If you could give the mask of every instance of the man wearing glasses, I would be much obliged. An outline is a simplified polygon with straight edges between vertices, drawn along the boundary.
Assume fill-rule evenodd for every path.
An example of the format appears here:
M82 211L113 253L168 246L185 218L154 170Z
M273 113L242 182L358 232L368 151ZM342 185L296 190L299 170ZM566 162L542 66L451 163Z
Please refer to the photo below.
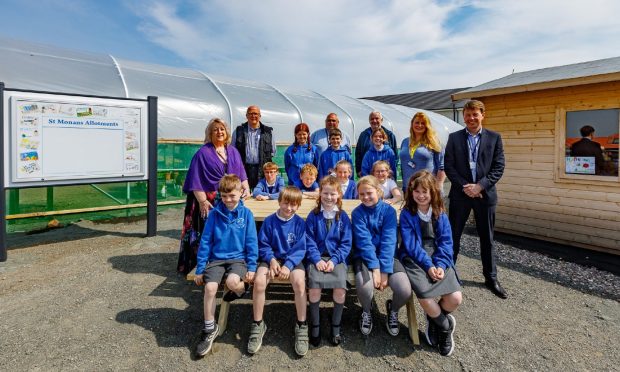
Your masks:
M248 179L248 182L251 189L255 188L259 180L264 177L262 167L262 163L271 162L276 153L276 146L272 134L272 127L266 126L260 121L261 117L260 107L254 105L247 107L246 116L247 121L236 128L232 136L232 143L240 153Z
M327 115L325 122L325 128L317 130L312 134L310 138L310 142L318 147L319 151L319 158L321 153L327 149L330 145L329 140L329 132L331 129L338 128L339 122L338 116L334 112ZM341 145L347 149L350 154L351 152L351 142L348 135L344 132L342 132L342 140Z

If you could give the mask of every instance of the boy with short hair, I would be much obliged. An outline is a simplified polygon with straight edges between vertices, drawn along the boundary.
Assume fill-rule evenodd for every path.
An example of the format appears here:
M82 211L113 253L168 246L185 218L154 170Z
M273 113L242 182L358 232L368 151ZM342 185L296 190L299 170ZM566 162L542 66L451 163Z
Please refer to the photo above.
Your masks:
M303 219L295 214L302 201L302 194L299 189L293 186L286 186L278 197L279 208L276 212L265 219L258 235L259 245L259 258L260 262L254 279L253 300L253 317L248 344L248 353L253 354L258 352L262 344L262 340L267 328L263 318L266 288L271 279L277 278L290 281L294 291L297 320L295 327L295 351L300 357L308 352L308 328L306 320L306 295L305 270L302 262L306 254L306 246L305 223Z
M344 159L345 160L352 164L351 157L347 148L341 146L342 133L338 128L330 129L329 138L330 147L321 154L319 164L319 181L324 177L331 174L335 175L335 164L339 161Z
M300 172L300 177L299 181L295 182L295 186L301 191L304 198L309 198L314 199L318 198L319 194L319 185L317 181L318 171L316 167L312 164L308 163L303 166Z
M258 183L254 189L252 195L257 201L268 200L277 200L280 192L285 186L284 181L278 173L279 168L277 164L272 162L267 162L262 166L265 177L259 180Z
M225 176L220 180L218 189L221 199L210 212L207 218L197 254L197 263L194 280L197 285L205 284L204 303L204 325L201 335L201 340L196 347L196 355L205 356L211 349L214 339L218 336L219 328L215 321L216 294L224 274L228 274L225 285L230 290L223 300L231 301L242 296L247 290L247 283L253 281L257 265L258 251L256 226L252 212L244 206L241 200L242 190L242 185L238 176L230 174Z

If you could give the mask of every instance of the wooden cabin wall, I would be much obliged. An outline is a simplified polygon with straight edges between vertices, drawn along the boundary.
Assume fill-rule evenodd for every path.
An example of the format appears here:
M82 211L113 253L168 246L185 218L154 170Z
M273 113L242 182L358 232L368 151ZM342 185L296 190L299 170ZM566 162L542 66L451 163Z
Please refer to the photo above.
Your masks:
M499 196L496 221L496 230L524 236L613 253L620 254L620 183L590 184L554 181L556 141L562 141L556 134L556 108L583 104L583 109L595 109L605 105L620 107L620 82L613 82L569 87L480 98L485 103L486 113L483 125L487 128L501 133L506 157L506 169L503 177L497 185Z

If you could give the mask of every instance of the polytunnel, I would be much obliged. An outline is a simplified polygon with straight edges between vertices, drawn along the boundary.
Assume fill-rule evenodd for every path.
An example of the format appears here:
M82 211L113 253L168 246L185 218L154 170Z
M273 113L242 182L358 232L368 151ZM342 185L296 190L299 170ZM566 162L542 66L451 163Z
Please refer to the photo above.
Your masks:
M161 186L160 199L181 198L180 189L189 160L204 138L204 130L209 120L215 117L223 118L233 128L246 121L245 113L248 106L255 105L261 107L263 123L273 127L278 150L276 160L281 166L284 149L294 140L293 129L298 122L306 122L313 131L324 127L325 116L333 111L340 118L340 127L355 143L360 132L368 127L368 117L371 111L380 111L384 117L384 125L395 133L399 144L409 133L409 121L418 110L427 113L443 144L447 142L448 134L462 127L448 118L433 112L341 95L326 94L305 89L278 87L265 83L212 75L200 70L151 64L127 60L110 55L68 49L0 37L0 80L7 89L19 89L63 93L144 99L148 96L158 96L158 174ZM131 191L129 184L124 192L102 186L93 186L98 192L118 204L135 202L139 191ZM9 195L9 213L41 209L43 202L26 208L29 201L37 198L25 198L23 189L20 196ZM59 208L58 191L52 209ZM49 192L44 204L49 211Z

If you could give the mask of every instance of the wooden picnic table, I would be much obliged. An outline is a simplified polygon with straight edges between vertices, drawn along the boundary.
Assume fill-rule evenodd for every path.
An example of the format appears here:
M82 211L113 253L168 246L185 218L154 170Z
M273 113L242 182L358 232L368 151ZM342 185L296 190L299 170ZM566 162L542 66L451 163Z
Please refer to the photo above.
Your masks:
M279 207L277 200L272 200L258 201L252 197L243 202L246 207L250 209L253 213L255 220L260 222L264 221L266 217L276 212ZM301 205L296 213L305 220L308 215L316 206L316 199L308 199L304 198ZM344 211L351 217L353 209L361 203L356 199L354 200L343 200L342 206ZM400 213L400 204L393 206L396 210L398 216Z

